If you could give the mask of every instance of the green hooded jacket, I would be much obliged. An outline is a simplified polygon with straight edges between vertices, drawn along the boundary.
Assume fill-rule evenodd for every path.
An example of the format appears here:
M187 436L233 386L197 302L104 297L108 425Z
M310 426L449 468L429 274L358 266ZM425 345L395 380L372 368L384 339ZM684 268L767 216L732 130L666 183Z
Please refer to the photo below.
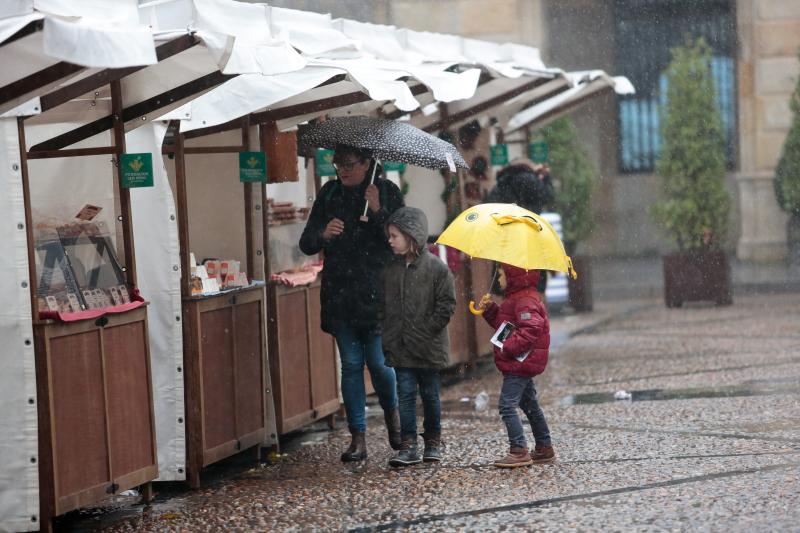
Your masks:
M392 214L385 225L393 225L415 240L421 250L420 255L410 264L406 263L405 257L396 255L385 270L384 315L382 342L387 366L395 367L420 368L443 368L449 365L449 340L447 326L454 312L456 303L453 277L447 266L427 249L428 226L426 217L420 209L403 206Z

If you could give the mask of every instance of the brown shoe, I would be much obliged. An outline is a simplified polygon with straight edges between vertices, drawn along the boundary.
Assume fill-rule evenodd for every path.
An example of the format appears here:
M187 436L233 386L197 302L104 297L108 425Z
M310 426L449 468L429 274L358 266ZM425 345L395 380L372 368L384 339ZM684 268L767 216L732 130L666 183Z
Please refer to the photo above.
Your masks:
M555 460L555 454L554 450L552 446L546 446L536 445L534 449L530 454L533 463L544 463L551 462Z
M394 450L401 450L401 424L400 420L399 409L397 408L389 411L384 411L384 416L387 429L390 447Z
M494 466L501 468L514 468L532 465L531 457L527 448L512 446L507 456L494 462Z
M352 439L348 448L342 453L341 458L342 462L352 462L365 460L367 457L365 438L365 433L351 430Z

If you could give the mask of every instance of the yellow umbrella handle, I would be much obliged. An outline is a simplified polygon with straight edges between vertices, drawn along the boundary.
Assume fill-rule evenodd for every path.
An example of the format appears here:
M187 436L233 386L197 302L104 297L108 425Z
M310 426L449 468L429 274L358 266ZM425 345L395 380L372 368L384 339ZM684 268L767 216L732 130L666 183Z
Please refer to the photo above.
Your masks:
M470 312L474 315L480 316L484 313L484 309L477 309L475 306L475 302L471 300L469 303L469 308Z

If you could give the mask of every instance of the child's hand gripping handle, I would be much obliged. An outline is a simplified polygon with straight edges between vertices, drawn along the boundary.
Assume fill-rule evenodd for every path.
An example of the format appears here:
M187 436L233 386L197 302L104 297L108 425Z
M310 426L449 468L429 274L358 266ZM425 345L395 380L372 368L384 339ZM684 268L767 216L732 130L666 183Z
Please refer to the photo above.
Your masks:
M481 315L485 312L486 305L491 302L491 295L487 293L481 299L476 307L474 300L469 302L469 309L472 314L477 315Z

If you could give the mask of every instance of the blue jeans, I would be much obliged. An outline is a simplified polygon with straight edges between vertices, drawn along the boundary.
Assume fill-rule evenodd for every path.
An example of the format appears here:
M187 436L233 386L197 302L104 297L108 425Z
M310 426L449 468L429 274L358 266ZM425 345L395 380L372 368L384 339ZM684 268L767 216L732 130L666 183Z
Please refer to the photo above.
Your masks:
M381 406L386 411L397 407L396 379L394 370L386 366L382 349L381 336L368 329L357 328L345 323L340 323L337 328L335 337L339 349L341 364L341 388L349 428L353 431L366 432L366 419L365 415L366 397L364 378L364 364L368 369Z
M529 420L533 433L536 445L545 446L551 446L550 432L543 413L538 403L535 389L532 377L524 377L508 374L504 374L499 403L499 412L506 426L510 445L517 447L527 447L524 431L516 409L520 407Z
M417 389L419 385L419 392L422 399L424 418L424 436L438 436L441 432L441 409L439 396L440 378L439 369L419 368L409 368L399 367L395 369L397 380L401 426L401 438L416 440L417 436L416 403Z

